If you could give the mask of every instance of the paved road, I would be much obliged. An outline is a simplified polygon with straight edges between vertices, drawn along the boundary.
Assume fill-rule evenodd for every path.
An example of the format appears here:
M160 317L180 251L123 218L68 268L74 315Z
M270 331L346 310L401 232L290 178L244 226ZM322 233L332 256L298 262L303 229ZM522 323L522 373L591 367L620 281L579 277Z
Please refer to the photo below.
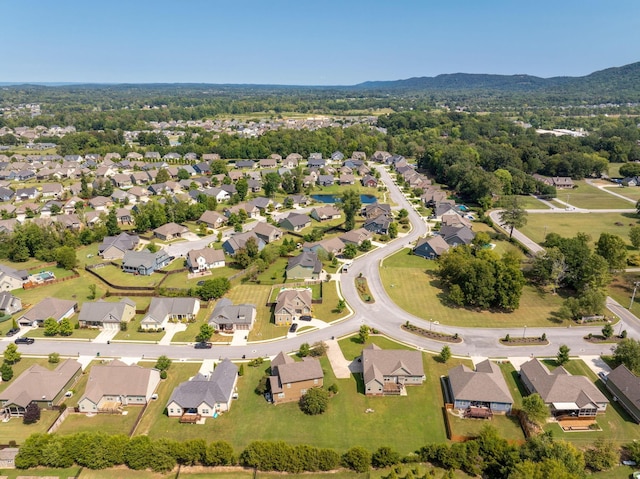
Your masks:
M379 273L379 266L383 258L399 250L426 233L429 227L403 195L386 170L379 166L382 178L388 186L391 198L397 204L407 209L413 228L409 233L353 261L348 273L342 275L341 282L343 295L355 313L346 320L335 323L330 327L275 341L236 346L216 346L211 350L197 350L190 346L121 343L101 344L79 341L58 341L36 340L35 344L19 347L22 352L44 355L54 351L64 355L94 355L99 352L102 357L157 357L163 354L177 360L222 358L227 357L234 359L272 356L283 350L289 352L297 351L303 342L312 343L354 333L364 323L392 337L423 350L440 351L443 343L419 337L401 329L402 324L408 321L428 329L459 334L463 339L463 343L450 345L454 354L475 357L540 356L554 356L561 344L567 344L575 355L598 355L608 352L609 345L594 345L581 339L588 333L600 334L601 327L495 328L468 328L439 325L435 326L427 320L413 316L393 303L383 288ZM546 346L522 347L507 347L500 344L497 340L507 334L512 335L541 336L544 332L551 343ZM640 320L608 297L608 306L621 320L620 327L627 330L630 337L640 338ZM366 305L360 300L353 281L360 273L367 278L375 303ZM415 261L425 261L417 256ZM13 338L4 338L5 343Z

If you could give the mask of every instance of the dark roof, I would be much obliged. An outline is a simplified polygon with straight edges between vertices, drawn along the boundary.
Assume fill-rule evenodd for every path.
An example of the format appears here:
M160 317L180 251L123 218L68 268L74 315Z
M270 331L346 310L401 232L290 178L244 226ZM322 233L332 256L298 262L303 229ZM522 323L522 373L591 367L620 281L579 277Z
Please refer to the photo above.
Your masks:
M513 404L513 400L511 394L500 369L496 364L488 360L486 360L476 365L476 369L474 372L464 365L453 368L449 372L449 380L452 392L455 400L464 400L490 402L505 403Z
M297 266L300 266L304 268L312 268L314 273L318 273L319 274L322 270L322 262L318 258L317 254L313 252L304 252L299 255L288 260L287 271Z
M640 410L640 378L633 373L624 365L620 365L607 376L607 387L612 384L621 393L624 395L628 403L632 404L636 409Z
M256 313L256 309L255 305L249 304L245 304L233 305L232 301L226 298L222 298L217 303L213 311L208 319L208 323L223 324L227 324L231 323L236 324L250 324Z
M201 374L198 374L189 381L181 383L173 392L167 404L168 405L175 401L182 409L187 409L196 408L203 402L213 408L216 403L227 403L231 398L239 368L228 359L224 359L208 377Z

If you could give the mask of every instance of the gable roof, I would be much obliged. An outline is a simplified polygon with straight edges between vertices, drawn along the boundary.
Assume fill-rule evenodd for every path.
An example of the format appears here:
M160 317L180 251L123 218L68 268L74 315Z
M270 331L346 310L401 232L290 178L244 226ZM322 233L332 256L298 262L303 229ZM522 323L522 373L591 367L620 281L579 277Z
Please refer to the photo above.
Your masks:
M282 291L278 294L274 311L277 314L283 310L283 309L291 314L293 314L296 308L295 307L294 301L300 301L302 304L310 309L312 306L312 298L311 291L308 289L298 290L300 289L291 289Z
M222 298L217 302L215 307L208 319L208 323L223 324L250 324L255 316L256 308L254 304L243 304L233 305L232 301L226 298Z
M136 235L130 235L127 233L123 232L116 236L106 236L103 240L99 247L99 253L103 252L110 247L114 247L124 252L133 249L138 245L139 241L139 237Z
M168 316L179 315L188 315L193 314L196 309L196 302L199 301L195 298L184 298L153 297L150 304L148 312L143 319L144 322L154 321L161 324Z
M49 297L41 301L21 316L20 320L24 319L31 322L36 321L44 321L51 317L58 321L62 319L63 315L73 308L77 307L77 302L72 300L67 300Z
M404 350L384 350L373 344L364 348L362 352L362 361L365 385L374 380L384 383L384 376L394 376L398 375L409 376L424 376L424 370L421 352L416 351Z
M280 387L284 384L294 383L323 378L323 371L319 361L316 358L306 357L301 361L295 361L282 352L278 356L282 358L282 362L277 365L275 373L273 369L274 366L272 361L272 373L278 377ZM285 355L288 359L284 359Z
M127 298L126 298L118 302L107 302L102 300L95 302L85 302L82 306L78 318L78 322L86 321L108 323L121 323L126 306L132 306L135 310L135 303Z
M224 251L206 247L201 249L196 249L190 250L187 254L188 259L190 264L193 265L197 264L197 260L199 257L203 257L207 264L211 264L225 261Z
M430 247L437 256L440 256L450 248L450 246L445 240L442 236L436 235L436 236L424 238L420 238L417 242L414 251L419 249L422 246L426 244Z
M622 393L630 404L632 404L635 408L640 410L640 378L637 376L624 365L620 365L607 376L607 388L611 385L615 386L619 392L618 394Z
M62 389L81 369L81 365L76 360L70 359L66 359L52 371L40 365L34 365L30 367L9 385L5 391L0 394L0 401L7 401L7 404L14 404L25 408L32 401L52 401L59 394Z
M229 360L225 358L208 377L199 373L190 380L179 384L174 390L167 404L168 405L174 402L183 409L198 408L203 402L211 408L214 408L216 403L226 403L231 399L238 372L238 367Z
M318 258L317 254L312 252L304 252L299 255L288 259L288 264L286 270L288 271L292 269L297 266L313 270L313 272L319 274L322 270L322 262Z
M467 366L461 365L449 371L449 380L454 399L489 402L506 403L512 404L513 400L510 392L500 368L494 363L488 360L477 363L475 371L470 370Z
M91 368L85 393L81 400L88 399L96 405L104 395L136 396L146 396L149 384L153 376L157 375L159 380L159 372L157 369L145 368L134 364L128 365L118 360L114 360L109 363L104 365L96 365Z

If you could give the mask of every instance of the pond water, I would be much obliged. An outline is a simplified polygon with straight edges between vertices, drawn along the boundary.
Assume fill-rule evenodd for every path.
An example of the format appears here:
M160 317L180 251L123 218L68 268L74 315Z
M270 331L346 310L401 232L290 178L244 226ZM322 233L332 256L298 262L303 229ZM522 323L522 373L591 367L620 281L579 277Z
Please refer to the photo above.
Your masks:
M311 195L311 198L316 201L324 203L336 203L340 201L340 195L328 194L317 194L315 195ZM363 194L364 195L360 195L360 199L362 204L371 204L376 202L377 200L376 196Z

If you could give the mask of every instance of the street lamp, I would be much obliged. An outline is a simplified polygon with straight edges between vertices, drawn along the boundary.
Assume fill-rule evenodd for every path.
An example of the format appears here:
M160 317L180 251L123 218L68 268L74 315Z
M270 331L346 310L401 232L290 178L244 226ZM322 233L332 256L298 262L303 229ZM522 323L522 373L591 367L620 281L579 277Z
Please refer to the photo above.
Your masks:
M638 285L640 285L640 281L637 281L632 284L634 284L634 288L629 308L630 310L632 306L635 298L636 292Z
M528 326L524 325L523 338L523 340L526 336L526 331L527 327Z

